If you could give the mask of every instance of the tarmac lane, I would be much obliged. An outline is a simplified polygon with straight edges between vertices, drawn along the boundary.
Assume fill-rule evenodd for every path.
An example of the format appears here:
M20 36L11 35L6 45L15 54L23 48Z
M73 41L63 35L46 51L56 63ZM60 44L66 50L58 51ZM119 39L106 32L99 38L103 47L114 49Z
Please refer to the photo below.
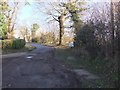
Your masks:
M55 52L54 48L49 47L41 45L32 44L28 43L31 45L35 46L36 48L35 50L28 52L25 54L21 56L16 57L4 58L2 61L2 88L76 88L78 87L77 83L78 83L73 73L64 68L59 64L56 61L54 57L56 55L52 54Z

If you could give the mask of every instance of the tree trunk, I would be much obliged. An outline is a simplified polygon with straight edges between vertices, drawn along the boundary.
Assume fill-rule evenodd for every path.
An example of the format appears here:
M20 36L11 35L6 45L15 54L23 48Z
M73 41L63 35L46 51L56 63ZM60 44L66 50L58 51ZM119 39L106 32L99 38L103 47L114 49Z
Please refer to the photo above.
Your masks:
M117 29L117 34L116 32L117 36L117 57L119 60L120 56L120 1L119 0L118 5L117 9L118 7L117 16L117 22L118 20Z
M114 25L114 9L112 0L111 1L111 25L112 37L112 45L111 43L112 47L112 52L113 58L114 60L115 51L114 48L115 50L114 43L115 39L114 38L114 28L115 30Z
M59 20L59 25L60 29L59 36L59 45L63 44L62 43L62 41L64 33L64 15L62 15L58 18Z

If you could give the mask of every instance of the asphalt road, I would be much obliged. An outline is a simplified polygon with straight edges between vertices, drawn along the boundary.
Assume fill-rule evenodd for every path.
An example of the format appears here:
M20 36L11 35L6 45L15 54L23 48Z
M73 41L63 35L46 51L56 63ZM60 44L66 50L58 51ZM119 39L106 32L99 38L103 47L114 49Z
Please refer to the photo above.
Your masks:
M59 63L57 61L54 57L55 57L55 49L53 48L41 45L39 45L27 43L27 44L31 45L36 46L36 49L27 53L27 54L17 57L11 58L6 58L2 60L2 87L5 88L76 88L80 87L78 84L77 80L74 74L68 70Z

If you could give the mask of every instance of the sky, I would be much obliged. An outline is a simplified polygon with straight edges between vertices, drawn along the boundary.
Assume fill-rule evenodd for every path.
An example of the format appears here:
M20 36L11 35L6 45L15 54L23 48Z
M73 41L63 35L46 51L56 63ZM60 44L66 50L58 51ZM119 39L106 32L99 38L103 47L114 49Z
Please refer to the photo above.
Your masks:
M32 24L37 23L42 27L40 28L45 29L50 28L45 25L49 23L45 22L48 20L46 20L48 16L48 15L42 12L44 12L44 9L42 5L41 6L42 2L41 1L41 5L40 3L38 7L37 3L39 2L31 2L31 0L29 0L30 5L24 5L24 2L21 2L20 5L19 9L17 13L17 19L16 24L17 22L17 27L21 26L25 26L29 28L33 25Z
M25 5L25 3L24 2L20 2L19 7L17 12L16 27L15 34L14 35L15 37L19 37L20 27L24 27L30 29L31 29L33 24L37 23L38 24L40 28L38 29L41 30L43 32L47 30L49 27L47 24L46 19L48 16L42 12L43 10L43 8L39 6L37 6L35 2L30 2L30 5Z
M19 4L22 6L20 6L18 12L17 13L17 17L16 24L17 22L17 27L22 26L24 26L28 28L31 28L34 23L35 23L39 24L42 29L46 29L49 28L45 26L46 22L47 15L41 12L43 10L42 7L39 6L38 8L35 2L30 2L30 5L24 5L24 3Z
M42 0L39 5L39 7L37 3L39 2L33 2L33 0L29 0L30 5L24 5L24 2L21 2L19 9L17 13L17 19L16 23L17 21L17 26L24 26L31 27L32 24L37 23L41 26L41 28L45 29L50 27L46 27L45 23L46 24L48 23L46 23L48 15L44 13L43 14L44 10L43 6L42 3L43 5ZM89 0L90 2L89 1L89 5L90 5L94 2L96 1L99 2L97 1L102 1L104 0ZM109 1L110 0L106 0L104 1ZM43 1L46 2L50 0L48 0L47 1ZM51 0L53 1L55 0ZM90 1L92 1L94 1L92 2Z

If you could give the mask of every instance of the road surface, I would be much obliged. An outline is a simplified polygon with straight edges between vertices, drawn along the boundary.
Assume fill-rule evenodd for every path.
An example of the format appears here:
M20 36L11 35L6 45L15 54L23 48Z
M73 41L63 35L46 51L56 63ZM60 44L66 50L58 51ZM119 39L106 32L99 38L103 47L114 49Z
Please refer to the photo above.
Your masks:
M30 45L36 46L36 49L33 50L24 55L18 57L10 58L6 58L2 60L2 87L5 88L75 88L79 87L76 78L73 73L66 69L60 64L58 63L54 57L55 57L55 48L39 45L34 44L26 43Z

